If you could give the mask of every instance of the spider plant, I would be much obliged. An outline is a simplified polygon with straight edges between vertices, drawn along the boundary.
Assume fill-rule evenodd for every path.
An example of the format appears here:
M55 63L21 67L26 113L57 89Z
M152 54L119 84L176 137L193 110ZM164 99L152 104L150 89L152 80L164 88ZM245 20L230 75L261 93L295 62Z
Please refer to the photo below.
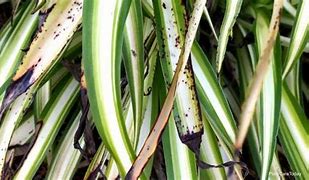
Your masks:
M225 1L215 0L116 0L112 1L94 0L5 0L0 3L0 179L102 179L139 179L243 179L247 178L264 179L306 179L309 175L309 126L308 113L309 95L307 78L309 42L309 1L305 0L229 0Z

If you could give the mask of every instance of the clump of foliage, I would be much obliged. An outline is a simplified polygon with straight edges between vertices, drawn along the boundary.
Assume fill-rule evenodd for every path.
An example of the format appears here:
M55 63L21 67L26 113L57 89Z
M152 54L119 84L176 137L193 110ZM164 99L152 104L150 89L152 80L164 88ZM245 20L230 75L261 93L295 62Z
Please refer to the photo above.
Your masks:
M110 1L88 0L0 0L0 179L97 179L101 178L114 179L119 177L127 179L197 179L259 178L264 179L306 179L309 175L309 123L308 118L309 82L307 77L309 44L309 0L253 0L230 0L226 1L212 0L116 0Z

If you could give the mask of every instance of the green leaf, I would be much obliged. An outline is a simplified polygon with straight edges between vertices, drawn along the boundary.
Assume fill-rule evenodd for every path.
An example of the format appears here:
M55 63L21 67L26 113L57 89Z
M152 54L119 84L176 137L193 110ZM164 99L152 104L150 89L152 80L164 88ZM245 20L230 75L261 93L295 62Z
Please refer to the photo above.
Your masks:
M309 5L309 1L305 0L303 0L299 5L297 11L296 19L294 24L293 27L292 33L291 40L288 52L286 56L283 72L283 78L285 78L291 69L291 68L299 59L308 41L309 37L309 11L308 13Z
M240 84L241 90L240 89L241 97L240 101L243 101L245 94L248 90L249 84L251 79L253 75L253 70L255 67L251 63L256 64L257 60L255 57L257 53L252 44L247 46L243 47L236 50L238 62L240 80ZM248 131L247 141L249 148L252 160L256 170L259 176L261 176L262 159L260 149L261 151L261 144L258 133L257 116L253 117L253 124L252 122ZM281 168L275 153L274 153L272 163L270 169L270 178L280 178L281 173ZM235 39L240 40L245 37L247 33L242 26L239 26L240 31L236 31ZM236 111L233 113L238 116L240 115L240 108Z
M164 132L162 137L163 141L163 148L167 173L167 178L170 179L179 179L183 178L185 179L192 180L197 179L197 168L195 164L195 157L193 152L184 144L180 141L177 131L177 129L173 120L173 118L172 117L169 121L167 126Z
M209 121L206 117L205 111L203 111L203 117L204 133L202 137L201 150L200 154L201 158L201 160L210 164L219 164L223 163L219 148L219 145L215 134L209 123ZM211 169L199 169L199 176L204 178L207 179L227 179L227 176L223 168L215 168Z
M240 118L240 124L238 136L235 145L236 150L242 149L243 143L251 123L254 112L258 111L257 115L258 115L257 119L259 120L259 135L262 146L262 168L261 179L266 179L268 176L269 167L270 167L276 142L276 137L278 129L279 112L280 106L281 82L281 78L278 78L281 69L280 64L275 60L279 61L280 56L280 47L275 45L278 33L280 21L281 11L283 4L283 0L276 0L273 5L273 10L270 23L268 25L268 18L261 9L256 9L256 25L255 34L259 55L259 61L256 66L255 72L250 85L245 99L243 103ZM259 97L261 97L257 108L255 108Z
M229 36L232 36L232 29L236 21L236 19L238 15L242 5L242 0L227 0L226 3L226 8L223 21L220 30L220 32L218 44L216 59L216 70L218 73L220 72L223 60L224 60L226 48L228 42Z
M143 24L141 4L140 0L134 0L131 5L126 22L124 32L124 39L123 54L124 58L123 61L125 66L127 78L128 80L132 102L134 118L134 146L136 147L138 141L140 129L142 122L143 97L144 69L144 62L143 39L143 28L142 30Z
M50 99L51 89L51 82L49 81L47 81L36 93L34 101L34 111L36 119L38 119L39 118L42 111L49 100Z
M165 159L164 159L166 167L166 173L167 179L182 179L180 178L189 179L197 179L197 170L194 153L184 144L180 140L175 123L173 114L171 114L170 118L166 127L162 135L162 139L163 151ZM161 70L156 71L156 72L156 77L158 80L154 85L158 89L166 86L164 83L164 81ZM165 98L166 91L164 92L161 88L160 90L159 99L161 108ZM162 68L157 68L160 69Z
M81 22L82 8L82 1L75 1L65 0L63 1L59 1L54 7L49 14L44 24L41 28L32 42L27 53L24 57L21 63L12 79L12 81L6 92L0 111L0 117L7 108L14 100L16 98L34 84L39 84L38 82L42 81L43 77L50 72L55 65L59 60L63 52L67 47L74 33L78 28Z
M63 80L63 84L59 84L59 87L55 93L44 109L42 115L40 119L43 121L43 125L39 133L34 145L32 147L23 164L14 177L14 178L19 179L23 178L31 179L37 170L44 159L48 149L53 143L60 128L76 99L79 91L79 86L77 81L71 77Z
M50 167L46 176L46 179L52 180L57 179L72 179L73 176L78 165L80 158L81 160L81 155L79 151L80 150L75 149L73 145L74 143L74 136L79 125L79 122L82 114L80 111L70 126L70 127L66 133L53 159L52 165ZM80 140L80 144L83 149L85 142L83 136Z
M23 115L24 115L26 110L31 103L31 102L35 87L34 87L27 89L29 90L19 96L10 107L3 118L0 129L0 148L1 146L0 153L0 176L2 176L4 166L8 148L11 139L13 135L14 130L18 125L22 119Z
M134 152L127 133L121 107L120 90L120 71L123 30L131 1L116 0L118 1L85 1L83 15L83 46L88 48L83 48L83 53L84 57L83 64L85 68L85 75L87 83L87 87L91 110L95 124L102 139L107 148L111 153L117 164L121 177L123 177L130 167L135 157Z
M143 117L141 131L138 144L136 149L136 153L140 151L152 127L152 123L156 117L158 113L159 112L157 112L159 108L157 103L158 95L159 94L154 94L155 87L154 88L153 83L156 82L155 75L155 73L157 68L158 52L157 44L156 41L154 41L148 55L148 63L146 63L146 68L145 73L146 76L144 82L144 88L143 93L144 91L143 104ZM158 89L155 93L158 93Z
M142 0L142 4L144 15L150 17L148 18L153 18L154 15L152 14L154 14L152 5L151 0Z
M191 56L198 96L202 111L206 112L206 116L218 139L222 142L222 146L227 155L230 160L232 160L234 155L234 144L236 137L236 125L231 110L227 101L224 95L222 88L218 82L216 78L215 73L212 67L203 51L196 41L193 43ZM236 172L239 178L243 178L242 177L240 169L236 168Z
M296 62L296 64L292 67L291 71L290 71L285 79L285 81L287 84L289 88L294 96L300 103L302 102L302 98L300 81L301 71L300 72L301 66L301 62Z
M218 41L218 38L214 27L210 16L207 8L206 7L205 5L204 9L205 10L203 10L209 25L211 29L213 34L214 34L215 39Z
M182 51L185 37L185 17L186 19L185 7L177 0L172 1L167 0L163 1L153 1L157 31L157 39L159 46L160 61L164 77L165 83L168 88L172 80L178 63L179 63L178 59ZM188 142L193 139L200 137L203 128L200 109L197 98L191 61L189 60L183 72L180 76L174 102L173 115L175 121L179 136L182 142L188 145Z
M177 87L183 73L187 64L188 60L191 50L201 18L202 14L202 10L201 6L205 6L206 2L205 0L200 0L195 2L193 12L192 12L183 48L178 60L178 64L176 68L175 73L161 111L154 126L153 127L146 141L137 158L132 166L126 176L127 179L137 179L140 175L143 169L146 165L150 158L153 154L158 144L161 135L168 121L172 109ZM154 6L155 5L156 1L153 1ZM163 2L161 6L164 6Z
M277 42L275 46L270 57L270 63L266 76L264 80L259 102L256 109L256 113L258 124L259 137L261 145L262 160L261 179L266 179L269 174L269 170L272 160L276 143L276 137L278 132L279 124L279 120L281 100L281 68L280 64L281 50L277 40ZM265 47L265 40L268 35L269 31L269 19L266 14L261 11L257 11L256 18L257 16L255 29L257 46L260 57L262 52Z
M27 74L33 66L34 67L31 76L30 84L35 82L37 79L41 78L43 74L42 72L46 72L54 63L54 61L63 52L63 48L66 46L76 30L77 30L81 22L82 8L82 0L75 1L67 0L58 1L57 2L52 10L49 14L40 32L36 36L22 62L13 78L13 81L16 81Z
M192 63L196 81L198 95L199 99L202 109L206 111L209 120L212 127L216 133L228 148L230 153L233 154L234 144L236 137L236 126L235 121L231 112L230 108L224 95L221 87L217 81L215 74L206 56L199 45L195 42L192 48Z
M21 16L17 24L12 31L8 37L9 38L2 37L6 42L0 52L0 77L1 75L0 84L0 94L2 94L5 90L9 84L10 78L13 76L16 69L17 68L24 53L21 49L27 49L28 44L30 39L32 35L35 31L38 23L38 13L30 14L35 4L33 0L27 7ZM6 25L10 26L11 24Z
M308 140L309 136L309 123L303 110L288 88L286 84L284 84L282 94L281 117L279 135L279 139L282 144L287 159L293 171L299 175L294 178L305 179L309 176L309 160L308 156L309 146Z
M29 115L31 116L29 117L22 122L18 127L18 128L15 129L13 134L11 138L9 146L23 145L30 140L33 135L34 135L35 131L35 119L33 115Z

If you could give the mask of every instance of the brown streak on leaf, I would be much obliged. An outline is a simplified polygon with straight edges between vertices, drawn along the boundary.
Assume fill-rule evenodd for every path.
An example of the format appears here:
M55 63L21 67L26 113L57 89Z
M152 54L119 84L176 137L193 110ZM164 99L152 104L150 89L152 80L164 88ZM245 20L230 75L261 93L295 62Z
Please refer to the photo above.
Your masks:
M240 117L240 126L238 136L235 143L235 147L237 150L241 149L246 135L253 116L256 103L263 85L263 81L267 73L270 64L270 57L279 28L279 22L283 4L283 0L275 0L274 5L273 12L269 28L269 32L266 43L265 47L262 52L257 65L256 71L254 74L254 76L249 88L249 92L242 106L242 111Z
M126 180L137 179L140 175L145 166L157 147L159 139L167 123L172 110L177 86L179 83L179 78L181 74L184 70L188 60L190 54L193 41L195 37L199 21L202 15L202 8L196 8L199 6L206 4L206 0L202 0L200 1L196 1L194 5L193 15L190 21L188 32L185 39L184 45L181 51L177 66L173 77L172 82L165 100L161 111L158 117L156 122L146 140L141 150L134 163L131 167L125 178ZM163 56L159 56L162 58Z

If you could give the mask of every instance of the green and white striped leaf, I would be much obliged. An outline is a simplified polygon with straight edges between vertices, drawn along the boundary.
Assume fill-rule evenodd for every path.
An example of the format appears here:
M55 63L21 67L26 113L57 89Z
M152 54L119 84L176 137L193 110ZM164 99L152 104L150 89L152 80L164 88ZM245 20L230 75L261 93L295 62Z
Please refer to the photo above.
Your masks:
M282 46L287 47L289 47L291 40L291 38L283 36L280 36L280 39ZM308 41L305 45L304 50L303 48L303 52L309 53L309 44Z
M152 5L151 0L142 0L142 6L144 15L150 17L148 18L153 18L154 16L153 8Z
M292 16L295 17L296 15L296 10L293 6L289 1L290 0L284 0L284 2L283 6L286 11Z
M36 92L41 81L40 79L25 92L18 97L17 98L10 107L3 118L3 121L0 128L0 136L2 133L6 135L1 136L0 143L1 147L3 147L3 153L0 153L0 173L2 173L2 170L7 152L7 148L10 142L10 140L13 134L14 129L18 126L23 117L26 112L26 111L31 104L35 93ZM60 71L54 71L55 75L51 78L52 80L59 79L53 83L58 84L62 79L67 72L67 71L62 72L60 68Z
M282 144L285 154L286 152L286 157L294 173L299 173L302 174L294 177L300 179L306 179L309 175L309 157L308 159L309 144L308 140L309 136L309 123L304 112L297 101L288 88L286 84L284 84L282 92L281 117L279 135L279 139Z
M309 1L307 0L302 0L298 6L296 18L293 28L290 45L289 48L288 52L286 56L285 62L283 70L283 78L285 78L291 69L294 63L295 65L296 61L298 61L309 39L309 10L308 12L309 6Z
M82 0L75 1L71 0L65 0L63 1L57 1L54 7L48 16L42 28L41 33L38 33L31 45L29 51L25 56L22 62L13 78L13 82L24 76L28 72L31 67L35 67L32 73L29 84L35 82L38 78L42 77L42 73L52 66L54 60L61 54L63 49L67 44L81 22L82 8Z
M47 72L42 75L42 78L37 81L25 92L18 97L15 101L11 108L7 111L5 116L3 119L3 123L1 124L1 128L0 132L6 133L5 134L4 139L0 141L1 145L1 147L8 147L8 142L9 144L14 129L18 126L20 121L25 113L27 108L28 108L32 101L34 93L36 92L40 84L44 78L44 77L49 76L54 77L51 79L57 79L58 76L58 80L57 82L52 84L57 84L67 72L61 73L61 71L57 71L57 67L55 72L48 68ZM0 163L0 168L1 174L4 163L3 165L5 159L7 148L3 148L3 153L1 153L1 157L3 157ZM56 72L56 77L51 75ZM58 58L54 61L58 62L60 58Z
M65 136L62 141L54 157L53 156L53 161L51 166L46 176L46 179L50 180L61 179L72 179L73 176L76 169L77 169L78 163L81 158L81 154L80 154L79 150L75 149L73 145L74 143L74 136L78 127L79 123L82 114L80 111L71 125ZM83 136L80 141L80 144L82 148L83 148L85 144Z
M227 0L226 3L226 7L224 16L222 24L220 30L218 45L216 59L216 69L217 73L219 73L221 69L222 63L224 59L226 50L226 47L228 42L229 36L232 36L232 30L235 23L240 10L242 5L242 0Z
M44 159L48 149L53 143L58 132L62 124L74 103L78 95L79 85L77 81L72 78L74 77L70 77L63 80L63 84L59 84L60 87L56 89L58 90L52 95L54 95L44 109L41 118L43 125L39 133L34 145L32 147L23 164L14 177L16 179L31 179L37 170Z
M85 1L83 19L83 46L88 48L83 48L83 53L84 57L83 64L85 68L85 74L87 85L91 111L93 115L93 119L100 135L102 138L104 143L117 163L118 169L121 176L123 178L129 169L135 157L134 151L129 139L122 112L120 94L120 71L121 55L123 31L126 19L129 9L131 1L116 0L114 1Z
M48 102L50 98L51 92L51 82L49 81L47 81L36 93L34 101L34 112L36 119L38 119L43 110L45 106Z
M183 48L178 60L178 64L175 71L173 79L170 85L168 93L156 122L152 129L141 150L137 158L132 166L126 176L127 179L136 179L141 175L142 171L153 154L158 144L161 135L167 123L172 110L172 109L177 87L181 76L182 75L187 64L188 60L191 50L201 18L202 14L202 10L201 6L205 6L206 2L205 0L200 0L195 2L193 12L192 12ZM153 1L154 6L156 1ZM164 6L164 4L161 5Z
M124 32L124 37L123 54L124 58L123 61L125 66L127 78L128 80L132 102L134 118L134 145L136 148L138 140L140 129L142 122L143 101L143 97L144 69L144 65L143 36L142 37L143 31L142 27L143 27L142 11L141 2L140 0L134 0L131 5L126 22Z
M6 42L0 52L0 77L1 75L0 84L0 94L2 94L8 86L10 80L19 64L21 59L24 54L22 50L27 48L30 39L35 30L38 23L38 12L33 14L31 12L34 6L35 2L33 0L27 7L22 14L17 24L9 35L8 33L8 38L2 37ZM6 25L10 27L10 24Z
M268 71L264 80L260 98L256 107L256 115L258 123L258 130L261 146L262 160L261 179L266 179L269 175L269 170L272 160L274 151L276 144L276 138L279 126L279 122L281 94L281 65L280 63L281 51L277 41L276 45L274 47L270 56L270 63ZM269 19L265 13L260 10L256 10L256 18L255 33L257 45L258 52L260 57L262 52L265 47L265 39L267 38L269 31Z
M172 113L169 120L165 130L162 135L162 142L164 155L165 159L164 159L166 167L166 173L167 179L181 179L192 180L197 179L197 167L195 163L195 157L193 152L180 140L179 136L174 119L173 113ZM156 81L157 83L153 85L161 88L166 86L164 84L164 80L162 76L162 72L157 70L156 78L160 81ZM160 99L160 104L162 105L164 101L165 97L161 90L159 95ZM160 75L157 73L161 73Z
M14 130L18 125L22 119L22 118L25 113L25 111L31 103L32 98L34 91L35 87L31 87L24 93L19 96L10 107L3 118L0 129L0 148L1 146L0 153L0 176L2 176L3 170L5 163L8 147L11 139L13 135Z
M207 112L207 115L211 125L215 132L228 148L230 154L233 154L234 144L236 137L236 124L229 106L226 99L224 95L221 87L217 81L215 74L206 56L196 41L192 48L192 55L191 53L192 62L196 83L198 95L201 106L201 108Z
M138 143L135 152L139 152L147 138L152 126L154 121L157 117L157 116L159 109L159 105L158 101L159 91L158 89L156 90L153 84L155 80L156 82L155 73L157 68L158 62L157 64L158 58L158 49L156 39L152 44L151 48L148 55L148 58L145 71L146 75L144 82L144 88L143 109L143 119L142 121L143 123L140 130L141 132L140 134ZM153 159L151 159L144 169L144 173L147 179L149 179L151 175L152 171Z
M236 50L238 62L240 82L241 91L240 89L241 97L241 101L243 100L248 89L250 81L253 75L253 70L254 68L252 64L256 64L256 51L252 45L247 46L243 47ZM254 166L259 176L261 176L262 159L261 154L261 145L258 134L258 130L256 117L253 117L253 124L252 122L248 131L247 140L249 147L250 152L252 156ZM279 179L282 173L279 164L278 160L275 154L274 154L271 165L270 170L270 178L275 179ZM240 25L239 26L240 31L236 31L235 39L241 40L241 37L245 37L248 32ZM233 110L235 115L239 118L240 112L240 107L238 106L237 110Z
M104 167L104 163L107 159L108 161L109 154L105 147L103 143L101 143L101 144L97 150L96 153L88 167L86 172L84 176L84 179L89 179L89 176L98 168L100 168L103 172L105 171ZM99 176L99 174L96 175Z
M60 1L57 3L49 14L44 24L39 31L31 44L29 50L23 59L15 74L12 79L12 81L5 95L0 111L0 117L7 108L18 96L24 92L31 86L39 81L41 81L43 77L51 71L54 66L58 61L63 52L66 48L72 37L74 33L78 28L81 22L82 10L82 0L76 1L64 0L66 1Z
M153 82L156 81L155 76L155 72L157 67L158 54L158 50L157 43L156 39L152 40L147 38L147 41L145 42L145 46L149 46L149 50L146 58L144 74L145 77L144 80L143 95L144 93L143 99L143 103L142 122L141 131L136 149L134 151L138 153L142 147L149 133L151 126L153 118L156 118L157 114L158 107L157 102L156 100L158 96L153 94L154 87L153 86Z
M202 136L202 140L200 154L201 160L210 164L219 164L223 163L222 159L218 145L219 145L215 134L209 123L209 121L206 117L205 111L202 111L203 122L204 128L204 132ZM227 179L227 176L223 168L214 168L212 169L199 169L199 176L203 179Z
M165 159L165 163L167 171L167 179L181 179L192 180L197 179L197 167L195 164L195 157L193 152L184 144L180 141L178 134L177 129L173 120L172 115L171 118L168 123L166 128L162 136L164 155Z
M5 23L7 24L4 24L2 28L0 30L0 52L2 52L3 46L7 43L7 39L11 36L9 36L11 33L13 29L13 28L9 23Z
M302 100L302 96L300 80L301 72L301 62L296 62L294 66L293 66L291 70L288 74L285 79L285 81L287 84L287 85L294 96L301 104Z
M214 27L210 16L207 8L205 7L207 6L205 6L203 11L205 15L209 25L216 40L218 41L217 33L216 32Z
M12 23L11 19L8 19L6 23L2 25L2 28L0 30L0 52L1 52L3 48L9 41L7 41L10 37L12 34L12 30L13 32L17 24L16 23L10 24ZM25 5L21 6L20 10L18 10L18 11L14 18L14 19L17 23L23 15L29 4L25 3Z
M215 73L206 56L201 48L196 41L193 43L191 56L198 96L202 111L206 111L206 116L217 137L222 143L222 147L224 148L225 152L230 160L233 160L234 152L234 143L236 139L236 125L231 110L225 97L223 91L216 78ZM242 179L241 170L237 168L235 168L238 178Z
M144 90L147 94L149 90L150 91L149 95L143 97L143 123L141 127L141 132L138 143L136 151L137 152L140 150L149 132L151 127L150 128L151 123L150 121L156 117L157 113L153 112L157 109L154 103L157 103L152 100L153 92L152 88L153 88L152 84L154 79L154 75L156 67L157 55L158 52L156 42L154 41L148 55L148 59L146 65L146 75L144 83ZM115 178L118 176L118 171L114 169L115 168L114 160L111 160L108 166L105 168L103 162L107 159L109 154L107 153L106 149L103 144L101 144L85 175L84 179L88 179L91 173L95 171L95 170L99 165L103 172L107 169L106 174L107 178ZM129 98L127 98L128 94L127 92L122 99L122 104L124 111L124 115L126 122L127 129L132 132L132 123L133 118L132 107L131 102ZM151 165L146 167L144 171L148 171L148 173L145 173L148 178L150 177L151 169L152 167L150 162L149 164ZM157 93L156 95L153 97L157 97ZM133 133L129 134L133 135ZM133 139L132 135L131 139ZM116 171L117 173L113 173Z
M183 48L186 28L185 25L185 17L186 19L185 7L181 4L179 0L163 0L161 1L153 1L157 34L157 39L159 47L159 52L160 60L165 82L168 88L171 83L177 66L179 57ZM174 102L173 113L174 118L178 132L181 141L186 144L195 137L200 136L203 128L200 109L198 104L191 61L189 60L184 71L180 76ZM172 131L173 126L169 125L169 129Z
M11 138L9 146L24 145L27 141L31 139L32 135L34 135L35 131L35 119L33 115L32 115L25 120L15 129L13 134Z

